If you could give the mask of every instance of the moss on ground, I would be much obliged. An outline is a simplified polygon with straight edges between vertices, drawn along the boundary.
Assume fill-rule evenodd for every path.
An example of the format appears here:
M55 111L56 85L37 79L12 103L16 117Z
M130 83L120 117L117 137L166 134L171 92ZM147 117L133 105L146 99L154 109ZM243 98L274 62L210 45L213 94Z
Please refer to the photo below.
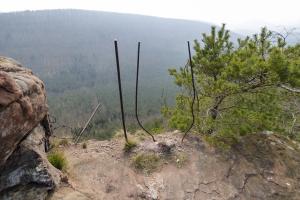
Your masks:
M138 170L143 172L147 174L151 173L160 167L162 162L161 158L157 155L153 153L140 153L138 154L132 158L132 160L134 167Z

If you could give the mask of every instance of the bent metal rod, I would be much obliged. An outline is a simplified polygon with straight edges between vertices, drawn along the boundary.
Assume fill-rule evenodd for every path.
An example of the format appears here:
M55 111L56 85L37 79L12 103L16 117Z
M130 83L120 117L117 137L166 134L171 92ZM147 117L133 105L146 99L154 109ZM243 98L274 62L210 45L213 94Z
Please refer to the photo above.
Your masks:
M136 119L140 127L148 134L152 137L153 142L155 142L155 138L154 137L149 131L144 128L139 119L138 114L138 85L139 77L138 79L139 75L139 68L140 52L140 46L141 42L138 42L138 46L137 59L137 65L136 78L136 82L135 99L135 113Z
M194 76L193 68L193 64L191 56L190 44L189 40L187 43L188 45L189 61L191 72L192 84L193 92L193 96L191 108L192 120L192 122L189 127L185 132L183 137L182 138L182 143L183 141L187 135L194 125L195 120L194 109L194 105L196 97L196 92Z

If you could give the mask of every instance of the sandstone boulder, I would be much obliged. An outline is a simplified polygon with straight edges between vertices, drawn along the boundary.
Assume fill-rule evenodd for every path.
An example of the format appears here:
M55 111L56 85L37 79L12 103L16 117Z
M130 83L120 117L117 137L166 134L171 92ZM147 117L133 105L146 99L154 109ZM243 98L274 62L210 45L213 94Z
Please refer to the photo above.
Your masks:
M51 130L48 119L48 108L46 100L46 92L43 82L29 70L21 66L21 64L10 58L0 57L0 199L11 199L16 200L20 199L24 200L29 199L45 199L49 191L53 190L60 180L60 172L50 165L47 159L45 151L47 150L48 139L51 134Z
M46 116L48 109L46 102L45 88L43 82L35 76L33 75L31 71L24 68L18 63L11 59L0 57L0 139L0 166L3 164L16 148L20 141L26 137L42 120Z

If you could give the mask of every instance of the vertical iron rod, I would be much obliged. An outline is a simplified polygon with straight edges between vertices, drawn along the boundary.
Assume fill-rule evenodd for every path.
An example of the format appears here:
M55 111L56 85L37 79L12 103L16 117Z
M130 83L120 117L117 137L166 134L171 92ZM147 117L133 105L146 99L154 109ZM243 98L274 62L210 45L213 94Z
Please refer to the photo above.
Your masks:
M138 46L137 59L137 64L136 79L136 83L135 100L135 113L136 119L139 125L145 132L151 136L153 141L155 142L155 139L153 135L148 131L144 128L139 119L138 114L138 84L139 72L139 68L140 52L140 46L141 42L138 42Z
M121 110L122 122L124 134L125 139L128 144L128 139L126 129L125 120L123 104L122 88L121 84L120 69L119 61L118 48L118 43L116 39L114 42L115 50L116 62L117 68L118 82L119 90L120 102Z
M190 46L190 42L188 40L187 44L188 42L188 48L189 58L189 62L191 70L192 81L193 93L193 98L191 108L192 118L192 122L190 126L186 131L184 134L184 136L182 138L182 143L183 141L187 135L188 133L194 125L195 120L194 109L193 110L196 97L196 93L195 84L194 78L193 65L191 54Z

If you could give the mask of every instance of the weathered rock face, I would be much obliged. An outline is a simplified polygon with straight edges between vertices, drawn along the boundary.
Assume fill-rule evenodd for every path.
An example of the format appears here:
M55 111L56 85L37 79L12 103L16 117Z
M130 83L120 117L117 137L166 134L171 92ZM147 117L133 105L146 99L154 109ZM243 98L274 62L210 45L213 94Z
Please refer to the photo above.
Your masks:
M0 166L2 165L16 148L20 141L35 127L36 127L45 116L48 110L46 102L45 90L43 82L35 76L33 75L31 71L24 68L18 63L11 59L0 57L0 136L1 140L0 145Z
M0 199L45 199L49 190L53 190L60 180L60 172L53 168L46 158L45 150L50 131L47 119L48 106L46 100L46 94L44 85L42 81L33 75L31 71L24 68L14 60L0 56Z
M48 162L44 150L44 132L43 127L39 126L35 128L25 140L21 142L17 149L14 152L8 159L3 167L2 167L0 175L0 199L6 199L10 200L21 199L44 199L48 196L48 191L53 190L60 180L60 173L52 166Z

